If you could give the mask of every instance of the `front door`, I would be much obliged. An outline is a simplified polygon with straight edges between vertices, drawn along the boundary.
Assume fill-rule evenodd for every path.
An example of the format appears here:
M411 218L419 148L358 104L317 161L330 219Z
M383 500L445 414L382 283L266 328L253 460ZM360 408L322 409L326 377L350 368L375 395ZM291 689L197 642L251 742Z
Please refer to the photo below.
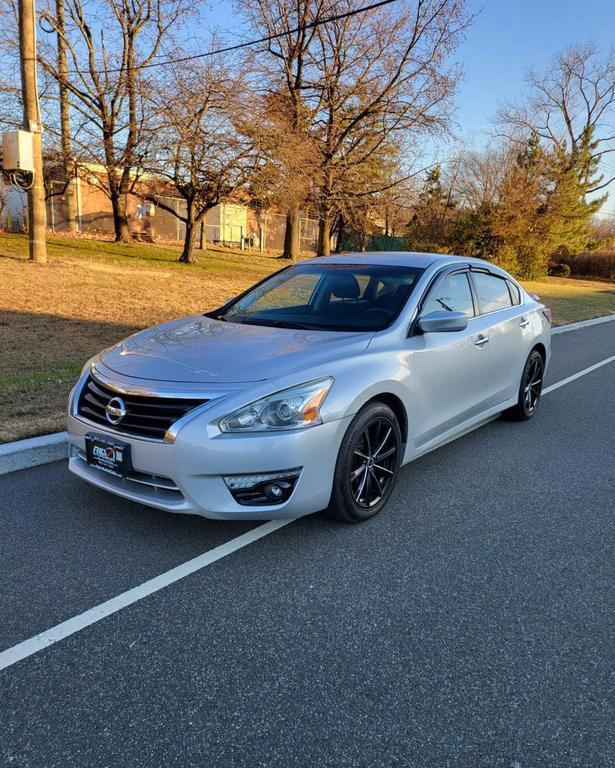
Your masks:
M464 312L468 317L468 326L464 331L454 332L423 333L409 337L408 342L413 353L410 401L412 405L412 431L417 449L464 423L485 409L490 350L485 331L487 325L475 308L467 272L461 271L446 275L430 292L421 310L421 316L437 310Z

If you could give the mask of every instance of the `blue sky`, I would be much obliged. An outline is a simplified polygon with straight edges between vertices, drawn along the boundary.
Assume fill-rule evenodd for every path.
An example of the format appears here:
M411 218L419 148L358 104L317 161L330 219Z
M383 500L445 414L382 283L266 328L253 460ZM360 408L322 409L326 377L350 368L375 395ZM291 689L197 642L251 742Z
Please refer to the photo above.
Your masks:
M487 141L490 120L502 103L514 100L522 95L524 87L524 76L529 67L539 71L546 68L555 52L575 44L593 42L605 53L615 44L615 0L533 0L487 0L482 3L474 1L470 6L480 12L459 51L459 57L464 69L463 81L458 91L456 119L460 136L469 144L479 147ZM615 181L609 187L609 200L602 211L610 213L615 212ZM615 171L615 159L609 159L608 163Z
M478 14L457 54L464 71L456 100L457 134L463 142L478 148L487 142L492 118L501 104L517 99L523 94L525 73L530 68L545 69L555 53L571 45L592 42L605 52L615 44L615 0L482 0L468 0L470 9ZM213 0L204 15L208 28L222 32L226 41L259 34L257 30L237 29L235 16L230 9L230 0ZM610 199L604 211L615 212L615 182L610 185ZM440 148L440 155L448 154L450 146ZM608 161L615 170L615 158Z
M465 73L457 98L457 117L461 132L473 143L481 144L484 140L483 131L488 130L489 120L502 102L513 100L522 93L524 76L528 68L544 69L549 63L554 53L574 44L593 42L605 52L615 44L615 0L517 0L488 0L482 3L472 1L471 6L480 12L458 53Z

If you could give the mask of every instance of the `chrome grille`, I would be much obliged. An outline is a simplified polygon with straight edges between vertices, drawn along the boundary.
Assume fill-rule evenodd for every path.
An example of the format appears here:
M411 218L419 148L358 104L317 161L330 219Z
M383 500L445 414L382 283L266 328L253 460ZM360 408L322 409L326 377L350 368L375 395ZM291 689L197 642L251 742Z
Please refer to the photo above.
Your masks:
M169 427L191 410L207 402L207 399L191 399L125 394L119 393L95 380L92 376L89 376L80 393L77 409L78 414L91 421L119 433L162 440ZM110 400L119 396L125 402L126 414L119 424L113 424L107 419L105 409Z

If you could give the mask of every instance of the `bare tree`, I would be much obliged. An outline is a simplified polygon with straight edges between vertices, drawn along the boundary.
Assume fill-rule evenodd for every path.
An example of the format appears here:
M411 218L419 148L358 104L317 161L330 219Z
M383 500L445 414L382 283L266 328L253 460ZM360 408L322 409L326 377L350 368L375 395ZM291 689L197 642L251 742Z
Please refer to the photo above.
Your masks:
M447 66L447 58L454 49L470 20L464 9L463 0L423 0L361 12L361 0L343 0L333 6L338 14L344 9L352 14L318 27L311 62L319 74L318 83L320 99L316 123L320 148L319 221L318 255L327 255L330 251L331 227L336 210L340 207L339 193L345 188L344 177L371 159L385 143L395 140L408 149L426 134L445 131L450 111L450 100L456 85L458 69Z
M70 116L69 92L67 87L68 71L66 48L65 17L64 0L55 0L57 32L57 46L58 92L60 124L60 137L62 153L62 170L65 181L64 192L66 207L66 227L68 232L76 232L78 228L77 221L77 205L76 192L74 184L75 176L75 168L72 147Z
M43 77L38 80L40 103L45 130L43 134L43 180L46 200L56 196L64 196L67 206L68 230L76 231L76 200L70 180L74 179L74 166L68 112L67 92L57 88L58 83L43 72ZM21 124L21 98L20 89L16 86L19 55L17 36L16 6L13 0L0 0L0 90L0 128L19 128ZM66 67L66 58L62 64L61 44L58 40L57 58L60 71ZM55 0L59 20L63 12L63 0Z
M286 213L285 241L282 258L295 258L300 251L299 232L299 210L311 199L317 178L318 158L317 147L310 135L299 130L287 94L268 94L254 105L250 104L249 119L245 125L246 132L254 142L263 160L250 182L250 195L262 208L274 207Z
M44 12L42 17L64 43L68 62L65 70L55 54L48 53L42 57L43 68L70 94L72 110L80 117L80 123L73 133L73 142L89 162L88 172L94 176L111 201L116 241L131 241L131 233L126 210L126 198L137 182L146 147L145 137L147 124L144 68L151 64L174 25L178 23L187 0L103 0L95 5L78 0L65 0L66 19L64 26L59 19L55 5Z
M414 179L403 179L381 194L379 199L378 208L381 212L384 224L384 235L392 237L397 237L403 234L406 228L412 203L417 194Z
M471 150L464 150L451 160L452 172L447 169L446 177L450 177L450 190L460 205L474 211L487 207L492 207L498 203L504 180L509 172L519 148L507 144L503 144L493 147L488 147L481 151Z
M286 225L283 257L294 258L299 255L299 224L300 208L306 203L311 185L300 177L307 167L308 155L311 162L310 135L318 102L312 85L315 73L311 65L309 52L314 40L315 30L314 24L319 21L327 0L297 0L293 4L283 0L239 0L251 24L266 35L278 35L256 51L251 63L259 79L254 79L253 87L266 93L266 107L282 108L284 112L272 120L285 122L284 131L270 134L268 146L268 154L278 182L277 200L286 214ZM282 192L285 184L288 192Z
M335 192L335 216L337 235L336 251L341 250L346 232L353 232L359 235L361 249L365 250L368 234L390 234L396 223L396 214L400 211L399 207L408 191L410 179L404 172L401 154L397 145L384 143L364 162L349 166L338 180L338 186Z
M156 137L155 150L148 166L148 178L142 179L142 185L151 188L141 195L185 222L185 240L180 262L193 263L195 241L199 226L209 211L221 202L230 199L246 186L257 162L257 154L251 141L245 135L242 124L244 119L240 96L243 91L241 78L234 75L223 63L209 59L205 65L187 64L174 68L169 78L153 92L151 98L156 116L152 129ZM186 214L182 215L163 201L170 188L179 193L186 203ZM156 190L161 185L159 179L166 179L166 184Z
M526 101L520 105L512 105L500 110L499 121L507 137L522 144L527 140L528 135L535 133L551 148L561 154L565 153L573 164L589 143L591 160L599 161L615 150L615 50L611 49L607 55L601 56L594 45L574 46L556 56L546 72L530 71L527 76L529 91ZM600 177L587 192L594 192L605 187L615 180L615 176L605 179Z
M4 217L4 210L8 204L8 200L10 193L10 187L4 184L3 180L0 174L0 229L2 229L2 221Z
M20 128L23 120L21 99L17 9L16 4L11 0L0 0L0 130L12 130Z

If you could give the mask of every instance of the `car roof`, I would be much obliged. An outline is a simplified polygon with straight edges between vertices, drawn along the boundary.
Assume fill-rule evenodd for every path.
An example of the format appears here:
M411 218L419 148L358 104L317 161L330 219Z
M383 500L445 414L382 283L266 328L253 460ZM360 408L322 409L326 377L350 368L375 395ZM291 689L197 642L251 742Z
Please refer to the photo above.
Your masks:
M320 263L343 264L381 264L425 268L435 263L440 263L444 264L458 261L468 261L456 256L441 254L430 253L373 251L371 252L352 252L316 258L309 260Z
M385 251L373 251L369 252L353 252L333 255L325 257L316 257L303 263L314 262L328 264L346 264L367 265L382 264L396 266L404 266L425 269L433 265L440 266L453 265L457 263L461 265L469 265L488 270L497 274L508 276L505 271L485 260L448 254L428 253L404 251L391 252Z
M409 252L399 252L377 251L375 252L354 252L339 254L334 254L324 257L319 257L309 260L320 263L343 264L382 264L400 266L405 266L425 268L437 261L449 258L438 254L433 254Z

